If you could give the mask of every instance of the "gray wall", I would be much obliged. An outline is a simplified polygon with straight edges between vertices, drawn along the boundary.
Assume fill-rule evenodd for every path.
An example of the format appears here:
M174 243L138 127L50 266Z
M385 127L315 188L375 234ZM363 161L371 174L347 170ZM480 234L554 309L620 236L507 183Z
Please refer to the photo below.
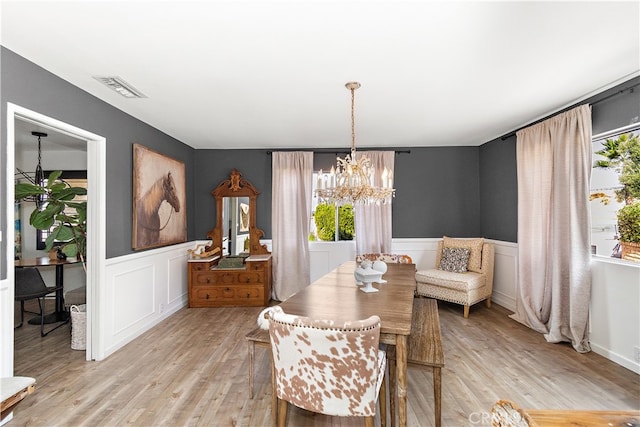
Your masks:
M139 143L186 163L187 200L193 200L193 160L196 151L177 140L115 108L3 47L0 51L0 99L2 107L2 153L1 178L3 182L6 175L6 105L10 102L102 136L106 138L107 175L106 252L108 258L131 253L132 205L132 143ZM194 239L194 210L187 205L188 240ZM5 224L7 211L6 200L2 197L1 206L2 224ZM4 250L13 249L6 241L1 244L2 251L1 260L5 262ZM7 267L3 264L1 269L3 278Z
M132 143L139 143L185 163L187 176L187 240L204 239L208 231L215 226L215 205L211 192L220 181L228 177L230 170L235 167L262 192L258 200L258 226L265 231L265 237L271 237L271 156L264 150L196 150L96 98L3 47L0 49L1 148L0 181L6 177L6 103L11 102L105 137L107 141L107 257L111 258L131 253L132 185ZM430 147L410 148L411 153L396 155L395 185L397 193L393 206L393 237L483 236L493 239L517 242L517 181L515 159L515 136L488 142L480 147ZM626 92L593 106L593 130L595 134L631 123L634 117L640 116L640 88L631 93ZM640 82L640 78L636 78L585 101L592 102ZM5 239L0 246L0 277L6 277L5 252L10 246ZM335 154L316 154L316 167L334 164ZM7 202L2 197L0 209L2 224L6 224Z
M483 144L480 148L479 164L480 172L480 200L481 234L488 238L506 241L517 242L517 182L516 159L516 136L511 134ZM636 87L631 91L625 89L640 84L640 77L636 77L608 90L587 99L569 108L587 103L592 104L592 131L594 135L631 124L639 121L640 113L640 87Z
M515 135L503 141L500 139L492 141L481 146L479 150L480 212L481 231L483 236L492 239L513 242L517 242L517 185L516 162Z
M394 147L390 150L411 150L409 154L401 153L396 155L394 185L397 190L393 205L393 237L438 237L444 234L455 236L480 236L480 213L478 163L478 147L440 147L402 148ZM207 232L215 226L215 202L210 193L220 181L227 179L232 168L237 168L261 193L258 199L257 226L263 230L266 238L271 238L271 156L264 150L199 150L195 160L197 173L194 191L196 218L196 238L206 238ZM335 154L320 153L314 155L314 169L328 170L335 162Z
M195 167L197 171L195 179L193 197L193 206L195 213L195 239L206 239L208 232L216 226L216 215L215 200L211 193L218 185L222 181L229 178L230 172L235 168L241 173L243 178L251 182L260 193L257 199L257 227L263 230L266 238L271 238L271 157L266 150L197 150L197 155L195 159Z

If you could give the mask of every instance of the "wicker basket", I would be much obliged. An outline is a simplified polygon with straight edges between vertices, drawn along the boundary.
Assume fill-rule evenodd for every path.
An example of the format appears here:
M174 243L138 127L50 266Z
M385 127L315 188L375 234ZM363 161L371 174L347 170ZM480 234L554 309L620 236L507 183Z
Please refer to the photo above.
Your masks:
M640 243L621 242L622 252L621 258L626 260L640 262Z
M71 319L71 348L74 350L86 350L86 304L79 305L73 305L70 307Z

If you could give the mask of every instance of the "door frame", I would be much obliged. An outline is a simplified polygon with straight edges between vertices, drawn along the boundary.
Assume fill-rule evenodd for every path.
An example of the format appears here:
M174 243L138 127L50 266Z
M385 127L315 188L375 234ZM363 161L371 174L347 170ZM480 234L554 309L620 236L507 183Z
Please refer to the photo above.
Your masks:
M19 119L52 129L87 142L87 247L86 296L87 308L86 361L99 359L101 344L100 329L100 311L98 302L100 293L103 288L106 256L106 138L88 131L28 109L11 103L7 103L7 121L6 198L7 208L11 207L14 196L15 144L15 120ZM8 334L8 328L3 328L2 339L3 377L7 375L6 369L10 370L9 374L13 375L14 365L13 361L14 345L13 327ZM7 280L10 284L4 297L10 301L14 300L14 268L9 268L13 263L13 250L6 249ZM6 242L14 242L13 214L7 214ZM3 310L2 323L13 325L13 310Z

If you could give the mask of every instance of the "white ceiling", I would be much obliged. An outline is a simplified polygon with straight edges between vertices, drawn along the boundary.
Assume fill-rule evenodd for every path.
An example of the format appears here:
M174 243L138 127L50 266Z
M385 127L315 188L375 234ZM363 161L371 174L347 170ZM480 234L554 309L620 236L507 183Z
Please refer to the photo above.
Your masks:
M316 1L215 1L21 1L1 1L2 45L112 105L195 148L250 148L347 147L350 143L350 94L343 84L355 80L363 85L356 93L356 139L358 147L480 145L638 73L640 69L639 2L548 2ZM118 75L146 95L145 99L126 99L92 79L97 75Z

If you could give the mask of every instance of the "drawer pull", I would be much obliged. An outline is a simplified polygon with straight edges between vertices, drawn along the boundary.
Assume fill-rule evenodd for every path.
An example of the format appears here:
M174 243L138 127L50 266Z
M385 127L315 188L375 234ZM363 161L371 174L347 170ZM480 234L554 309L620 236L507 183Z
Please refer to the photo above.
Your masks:
M246 283L250 283L250 278L248 277L247 276Z
M206 294L206 299L208 300L210 297L209 293Z
M251 296L249 292L248 291L247 295L248 300Z
M207 283L210 283L210 277L207 277L206 280Z

